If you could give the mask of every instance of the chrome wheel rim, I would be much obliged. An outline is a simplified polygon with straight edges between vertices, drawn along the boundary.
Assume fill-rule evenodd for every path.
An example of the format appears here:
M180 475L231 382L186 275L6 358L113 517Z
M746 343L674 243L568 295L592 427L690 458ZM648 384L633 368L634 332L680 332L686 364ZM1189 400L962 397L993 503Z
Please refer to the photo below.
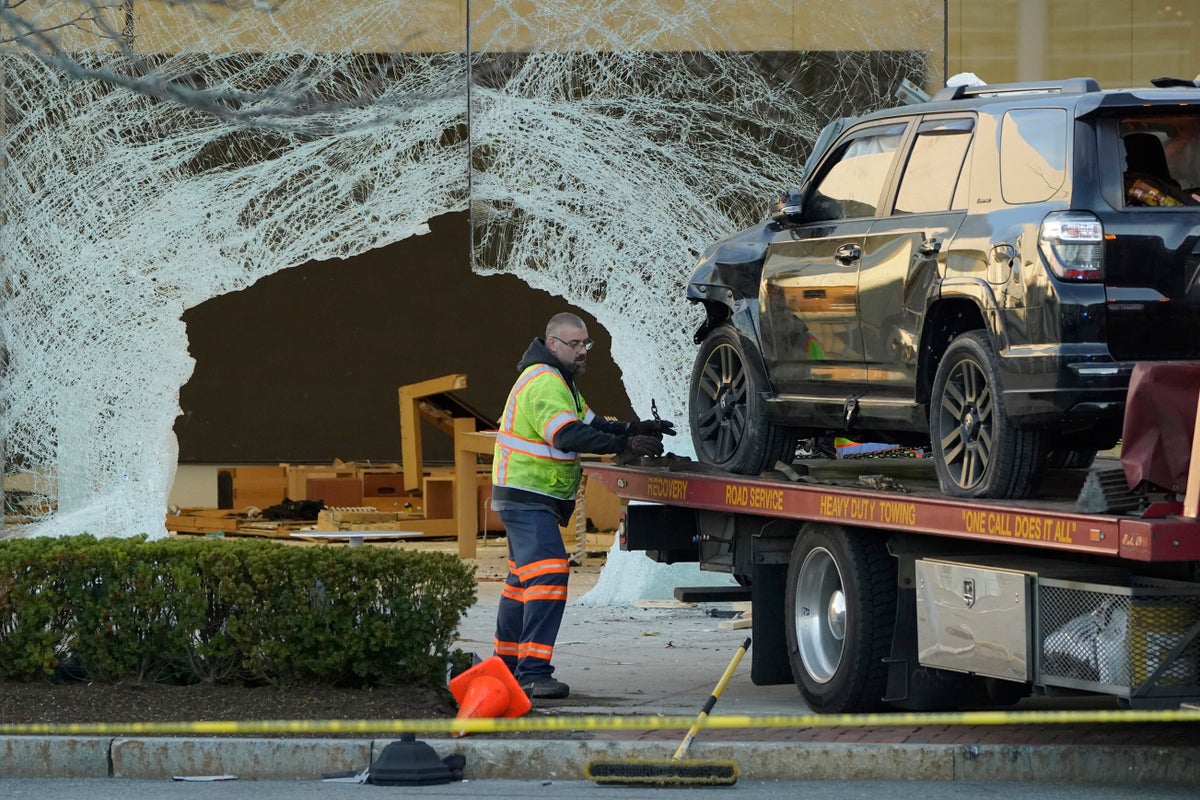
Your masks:
M831 553L823 548L815 548L806 555L797 578L793 626L796 634L798 648L806 673L815 681L823 684L832 679L841 662L847 629L846 598L841 573Z
M978 487L983 481L991 461L994 445L994 398L991 385L981 366L970 360L963 360L954 366L949 374L938 406L940 439L939 446L944 465L951 479L960 489L969 490Z
M710 463L725 463L733 458L746 430L748 419L748 388L745 366L737 349L730 344L721 344L713 349L702 366L693 399L697 437L701 452Z

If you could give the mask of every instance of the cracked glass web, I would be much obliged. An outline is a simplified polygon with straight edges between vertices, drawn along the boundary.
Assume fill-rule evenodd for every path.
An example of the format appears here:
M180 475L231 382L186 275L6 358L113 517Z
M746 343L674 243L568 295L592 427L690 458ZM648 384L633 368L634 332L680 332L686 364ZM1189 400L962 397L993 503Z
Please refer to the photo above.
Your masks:
M683 289L697 250L761 217L779 189L795 183L811 142L829 118L892 103L899 78L926 83L940 42L941 3L892 3L896 16L878 35L864 27L860 3L564 0L529 2L257 2L65 0L31 7L111 9L110 34L129 37L124 50L83 24L69 28L70 65L48 63L12 41L14 14L47 31L54 19L7 2L3 49L2 298L0 341L7 356L0 405L8 503L17 507L5 535L165 535L163 515L178 456L172 427L193 365L181 316L186 309L307 261L344 259L427 231L426 221L445 212L470 210L476 273L508 272L589 312L608 330L633 408L647 410L653 395L664 417L684 421L699 309L687 306ZM844 51L782 49L773 35L803 28L811 13L827 36L852 42ZM689 450L683 424L676 451Z

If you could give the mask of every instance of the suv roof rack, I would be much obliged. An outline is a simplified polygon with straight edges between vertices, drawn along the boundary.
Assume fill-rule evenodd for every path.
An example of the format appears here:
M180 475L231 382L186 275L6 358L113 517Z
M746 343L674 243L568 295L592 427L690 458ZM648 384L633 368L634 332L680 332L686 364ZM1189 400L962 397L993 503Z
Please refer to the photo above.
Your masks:
M1093 78L1073 78L1060 81L1034 82L973 86L960 85L941 89L932 98L933 102L1006 94L1056 93L1069 94L1079 94L1100 91L1099 83Z
M1192 88L1196 88L1200 87L1200 81L1183 78L1165 77L1161 77L1150 80L1152 85L1158 88L1180 88L1185 87Z

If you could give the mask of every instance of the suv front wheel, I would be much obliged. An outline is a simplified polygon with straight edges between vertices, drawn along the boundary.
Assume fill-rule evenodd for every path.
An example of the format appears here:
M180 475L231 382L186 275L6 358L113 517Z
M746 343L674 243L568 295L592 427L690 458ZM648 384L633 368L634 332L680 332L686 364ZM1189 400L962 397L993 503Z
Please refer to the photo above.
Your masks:
M729 324L714 329L705 339L697 356L691 377L689 418L696 454L700 461L737 474L757 475L781 459L791 463L797 441L789 429L771 423L765 417L762 398L767 382L752 344Z
M1021 498L1029 496L1036 490L1044 465L1041 431L1016 428L1008 418L1001 385L998 358L986 333L977 330L962 334L953 340L940 361L934 381L930 412L930 432L936 469L942 492L955 497Z

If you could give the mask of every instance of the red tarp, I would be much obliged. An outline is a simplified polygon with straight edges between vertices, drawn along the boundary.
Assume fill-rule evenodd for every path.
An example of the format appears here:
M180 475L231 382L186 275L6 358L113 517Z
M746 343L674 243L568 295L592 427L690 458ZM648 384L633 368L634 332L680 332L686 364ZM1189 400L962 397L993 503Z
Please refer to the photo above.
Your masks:
M1157 363L1141 363L1135 366L1128 392L1121 447L1121 460L1129 486L1136 487L1143 481L1176 493L1185 492L1197 411L1197 399L1200 394L1200 362L1161 362Z

